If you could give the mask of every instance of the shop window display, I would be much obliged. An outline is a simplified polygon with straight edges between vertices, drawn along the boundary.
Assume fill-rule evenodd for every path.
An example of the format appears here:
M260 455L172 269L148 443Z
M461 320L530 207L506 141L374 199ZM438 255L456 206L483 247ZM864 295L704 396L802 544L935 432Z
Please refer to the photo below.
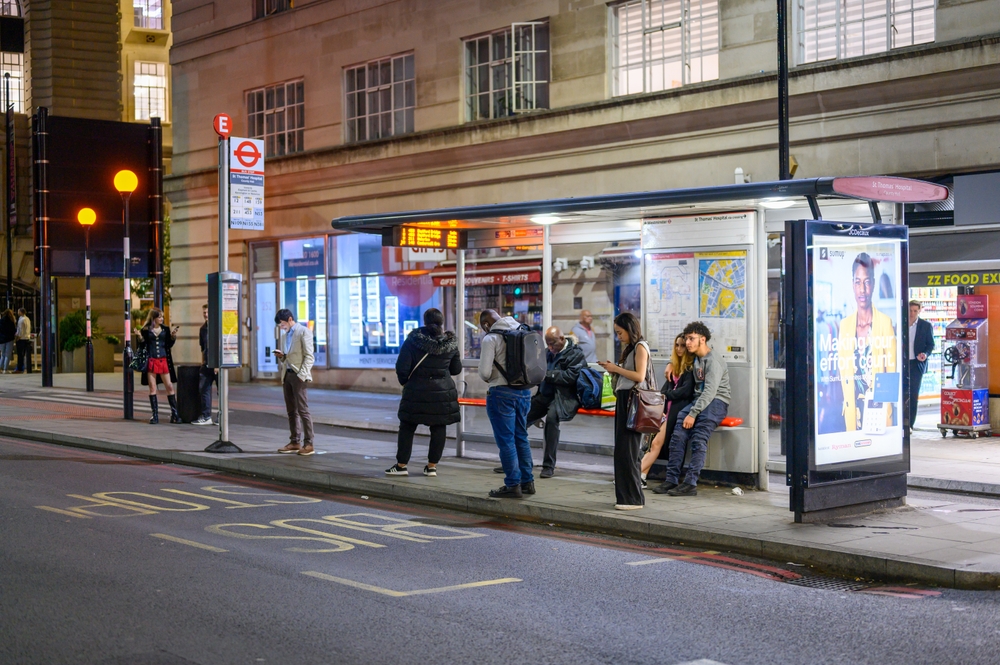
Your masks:
M295 315L298 322L309 327L314 336L315 356L315 366L325 367L327 363L328 332L327 327L327 289L325 263L325 239L321 237L281 241L281 285L280 290L282 306L292 311Z

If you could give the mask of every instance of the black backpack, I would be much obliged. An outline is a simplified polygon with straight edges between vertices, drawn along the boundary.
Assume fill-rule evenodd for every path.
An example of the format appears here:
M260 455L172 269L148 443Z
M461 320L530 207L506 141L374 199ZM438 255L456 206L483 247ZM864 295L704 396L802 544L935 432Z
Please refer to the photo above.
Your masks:
M527 388L539 385L544 379L547 371L546 356L546 347L541 333L532 330L527 326L522 324L518 329L507 331L496 331L503 339L505 343L505 349L506 371L494 358L494 364L511 388Z

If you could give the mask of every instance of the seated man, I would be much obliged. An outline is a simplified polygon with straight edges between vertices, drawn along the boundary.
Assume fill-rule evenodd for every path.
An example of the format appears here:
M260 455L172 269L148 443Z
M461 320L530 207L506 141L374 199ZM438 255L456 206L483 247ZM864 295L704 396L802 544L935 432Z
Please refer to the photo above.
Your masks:
M549 478L553 476L556 463L556 457L560 434L559 422L572 420L580 406L577 396L576 383L581 369L588 366L582 348L564 336L558 327L549 327L544 336L547 348L547 370L545 379L532 399L527 421L530 425L545 417L543 467L540 478Z
M692 371L695 382L694 401L678 413L677 420L682 422L680 427L675 427L669 445L666 479L661 485L652 490L658 494L666 493L671 496L693 496L697 494L697 483L706 459L708 442L711 435L727 415L731 392L726 362L707 345L711 337L709 329L701 321L688 324L683 332L687 350L695 355ZM683 483L679 484L681 470L689 442L691 449L690 464Z

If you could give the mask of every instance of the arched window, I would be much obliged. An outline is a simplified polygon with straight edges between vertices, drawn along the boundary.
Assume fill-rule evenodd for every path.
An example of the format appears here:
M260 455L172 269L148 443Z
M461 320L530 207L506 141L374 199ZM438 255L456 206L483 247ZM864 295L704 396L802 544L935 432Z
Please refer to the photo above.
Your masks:
M18 0L0 0L0 15L4 16L21 17L22 15L20 4Z

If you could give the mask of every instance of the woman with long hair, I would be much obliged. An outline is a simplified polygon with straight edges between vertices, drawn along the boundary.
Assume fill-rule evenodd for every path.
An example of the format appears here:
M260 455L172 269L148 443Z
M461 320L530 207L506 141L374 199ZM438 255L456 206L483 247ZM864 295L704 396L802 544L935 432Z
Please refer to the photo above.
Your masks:
M648 345L642 337L639 321L635 315L625 311L614 319L614 331L622 346L622 354L617 364L601 360L600 365L613 376L616 399L614 447L614 467L616 502L615 510L633 510L642 508L644 504L639 465L641 434L630 430L626 426L631 389L637 384L646 385L650 358Z
M170 330L165 326L163 312L153 307L148 313L144 324L137 334L146 350L148 359L147 368L142 374L141 384L149 386L149 397L152 413L149 424L159 424L158 413L157 383L163 381L170 406L170 423L181 423L178 412L174 384L176 380L171 352L179 326L173 326Z
M675 427L677 416L681 409L693 401L695 384L692 370L695 355L687 351L684 335L678 335L675 339L670 362L666 368L665 377L666 381L661 390L667 402L664 412L666 416L663 424L653 440L650 449L641 460L641 476L644 489L646 476L659 455L665 442L669 440Z
M7 308L0 317L0 373L7 373L9 370L9 365L13 357L16 333L16 318L12 309Z
M437 477L436 467L443 453L447 426L460 421L460 411L455 383L451 377L460 373L462 366L455 334L444 330L444 315L439 309L431 308L423 313L424 326L413 330L403 343L395 368L399 382L403 387L398 413L400 423L397 446L396 463L384 472L388 475L408 475L407 465L411 457L413 438L417 425L425 425L430 427L430 442L427 465L423 468L423 475Z

